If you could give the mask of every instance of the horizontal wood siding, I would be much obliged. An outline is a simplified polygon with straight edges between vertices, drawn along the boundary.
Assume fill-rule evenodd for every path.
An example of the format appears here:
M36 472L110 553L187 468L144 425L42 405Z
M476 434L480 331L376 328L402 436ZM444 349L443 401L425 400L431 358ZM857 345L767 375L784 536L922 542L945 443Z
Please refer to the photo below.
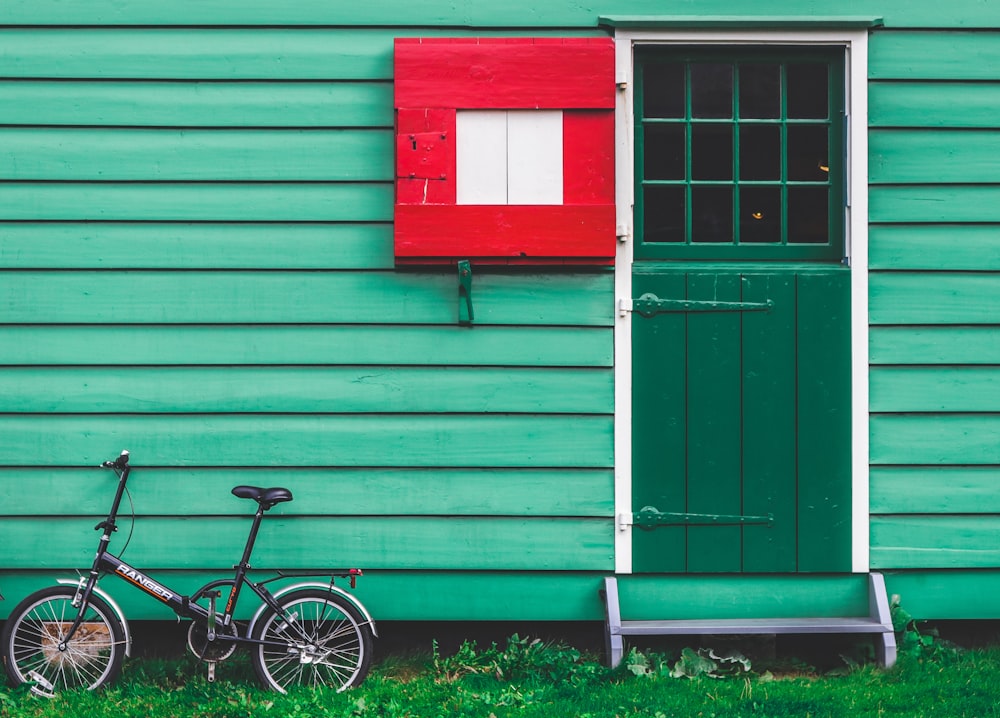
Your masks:
M360 517L296 517L292 520L275 517L263 525L252 564L258 569L307 569L346 565L376 569L491 570L591 570L612 560L605 519L489 517ZM135 566L152 569L181 569L195 566L220 572L229 571L243 548L249 523L244 517L198 518L177 517L141 519L124 558ZM95 546L79 540L81 536L92 537L93 520L62 518L39 533L37 518L9 518L0 523L0 537L6 545L16 544L22 549L7 561L8 568L23 569L89 565ZM111 551L122 549L124 538L112 543ZM166 535L177 539L164 541Z
M870 73L870 250L871 566L890 571L890 590L904 593L903 602L924 616L975 618L1000 616L1000 600L969 600L974 573L1000 567L996 536L1000 514L1000 390L1000 176L994 159L1000 149L1000 116L995 112L1000 95L1000 33L996 26L978 31L959 29L942 17L943 30L883 30L872 35Z
M227 492L234 484L288 485L297 501L277 507L261 538L260 565L360 565L373 570L359 588L377 616L388 619L600 619L596 578L613 569L613 279L610 271L474 271L475 326L459 327L456 273L393 268L393 38L425 36L606 36L597 15L663 15L660 0L611 0L600 8L572 1L330 3L316 0L285 4L257 0L97 1L13 0L0 4L0 433L0 489L3 541L30 547L17 558L0 559L0 589L11 599L88 563L96 539L90 528L110 499L112 483L94 464L127 446L135 456L136 534L126 558L156 566L190 589L233 561L241 540L247 506ZM971 607L959 598L971 586L1000 584L996 544L1000 417L1000 178L992 162L1000 147L1000 4L958 0L949 3L843 0L836 13L885 19L870 40L871 566L890 571L890 590L922 592L903 599L913 612L938 617L1000 617L1000 601ZM670 9L702 17L806 18L816 12L813 0L704 0ZM125 591L121 598L135 618L165 618L161 607ZM172 537L169 551L152 540L163 531Z
M8 0L0 9L0 24L49 25L267 25L325 26L334 25L379 26L448 26L454 28L481 28L500 27L536 30L543 27L592 28L598 20L598 14L652 17L686 15L701 19L762 16L764 27L769 18L809 18L818 14L815 0L701 0L665 7L662 0L610 0L598 8L572 0L553 0L542 4L531 0L513 0L503 3L475 2L458 6L451 0L426 0L418 4L402 0L380 0L366 3L332 4L323 0L303 0L287 7L262 0L177 0L166 8L140 0L94 0L81 6L67 5L60 0ZM1000 27L1000 8L980 0L955 0L946 6L931 2L906 3L865 0L840 0L834 9L826 9L820 15L882 17L888 26L919 28L981 28Z
M562 593L613 569L613 280L610 270L492 271L473 268L474 326L459 326L456 269L396 271L392 249L394 159L392 49L395 36L454 35L455 28L289 27L288 18L269 27L199 27L197 5L183 27L123 27L17 26L9 5L0 11L0 238L0 542L23 549L0 560L0 589L10 599L89 565L96 544L92 526L113 497L113 476L95 466L124 448L132 450L135 526L125 559L191 589L229 570L242 548L252 505L229 494L234 485L287 486L296 498L271 510L252 562L260 569L359 566L369 572L358 589L380 619L596 618L600 605L591 588L567 601ZM164 618L162 609L108 582L136 618ZM597 27L551 28L536 35L599 35ZM118 532L111 550L122 549L128 531ZM495 596L507 584L517 599Z
M145 127L216 127L220 128L267 127L325 128L340 127L391 128L392 84L378 81L341 83L330 81L315 81L290 83L242 81L183 81L20 79L0 81L0 122L11 125L37 126L43 124L54 127L69 125Z
M603 620L603 608L596 594L594 573L587 571L422 571L395 571L367 570L355 591L372 613L380 629L385 630L380 621L410 620L441 621L489 621L504 617L527 621ZM173 622L174 614L167 607L125 584L108 582L106 587L114 590L114 597L128 616ZM5 596L23 596L40 586L51 584L53 573L35 570L5 570L3 587ZM190 595L205 583L208 573L189 570L162 570L155 575L172 588ZM241 593L237 618L248 620L260 604L251 593L244 597ZM292 578L270 586L292 585L303 580ZM180 625L177 636L185 629Z
M342 323L441 324L457 322L457 278L450 273L382 272L207 271L175 273L139 270L114 272L24 270L0 273L0 305L5 307L6 321L13 324L142 323L151 324ZM477 324L567 325L575 320L586 326L611 326L612 314L606 294L611 292L612 280L609 274L531 276L481 273L476 275L473 298ZM294 347L289 347L289 363L295 363Z
M611 375L603 369L449 367L238 367L79 368L70 373L61 367L0 369L0 394L4 394L7 411L32 413L56 410L77 413L338 413L570 413L587 414L602 413L612 399Z
M429 365L470 366L474 365L575 367L594 362L599 366L609 366L613 356L609 329L603 327L499 326L477 326L474 332L457 325L392 325L391 330L375 325L180 325L161 324L143 326L142 343L130 342L135 330L128 325L22 325L0 326L0 365L87 365L120 366L153 364L160 365L321 365L334 360L345 365L377 365L391 354L394 366Z
M144 456L147 465L232 466L383 466L406 465L434 467L469 466L543 467L568 466L583 468L611 466L611 419L603 416L544 414L540 415L386 414L293 414L151 415L9 414L0 416L0 428L7 440L0 448L0 463L14 465L43 461L51 465L97 465L118 444L146 449L134 449L135 457Z
M46 183L5 182L0 199L0 215L4 220L45 221L156 221L359 222L389 222L392 217L392 186L385 184L344 182L338 183L286 182L271 184L245 182L207 183L188 182L154 183L99 182L91 183L55 181Z
M102 128L0 128L0 172L5 179L87 182L133 181L160 182L383 182L393 180L394 137L390 129L321 129L299 130L261 129L122 129L112 133Z
M233 485L277 482L291 489L297 500L280 505L281 516L438 516L445 504L451 516L566 517L603 518L612 511L612 473L609 469L536 468L440 468L430 472L421 468L338 467L173 467L144 467L129 488L139 515L137 531L141 531L146 516L164 516L164 508L183 516L246 516L248 504L230 495ZM86 467L6 468L0 470L0 498L9 517L96 515L107 510L106 490L113 480Z

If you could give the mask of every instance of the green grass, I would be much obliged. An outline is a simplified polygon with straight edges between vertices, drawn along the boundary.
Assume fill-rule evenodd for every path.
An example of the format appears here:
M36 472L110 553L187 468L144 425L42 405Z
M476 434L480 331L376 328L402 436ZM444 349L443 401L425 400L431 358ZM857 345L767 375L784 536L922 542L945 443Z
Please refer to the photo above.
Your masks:
M879 716L987 718L1000 715L1000 648L964 651L939 646L905 651L896 667L888 671L847 660L842 669L822 675L802 664L761 664L727 677L673 678L679 655L633 653L618 670L604 668L595 656L582 655L570 647L511 637L505 648L478 648L466 643L453 655L390 656L380 663L361 687L341 694L326 690L296 690L285 697L258 689L248 663L240 657L219 665L217 682L208 683L203 666L191 658L169 661L135 660L128 663L118 684L99 693L71 693L49 700L33 698L21 689L0 691L0 716L91 718L128 716L230 718L241 716L302 716L436 718L440 716L624 718L629 717L771 717L818 718Z

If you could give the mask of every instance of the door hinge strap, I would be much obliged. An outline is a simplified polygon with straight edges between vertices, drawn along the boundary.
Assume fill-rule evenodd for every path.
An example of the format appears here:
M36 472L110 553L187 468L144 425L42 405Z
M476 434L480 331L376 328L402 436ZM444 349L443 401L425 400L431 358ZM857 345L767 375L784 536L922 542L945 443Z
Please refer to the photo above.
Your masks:
M635 513L623 513L618 516L618 530L624 530L629 526L637 526L641 528L649 529L661 526L719 526L742 525L765 525L772 528L774 521L774 517L772 513L762 516L740 515L726 515L687 513L661 512L654 507L647 506Z
M704 312L708 311L723 312L736 311L740 312L753 311L767 311L773 307L774 303L769 299L763 302L740 302L667 299L662 299L651 293L647 293L636 299L628 300L624 299L619 301L619 313L621 317L630 311L635 311L646 317L652 317L659 313L680 312Z

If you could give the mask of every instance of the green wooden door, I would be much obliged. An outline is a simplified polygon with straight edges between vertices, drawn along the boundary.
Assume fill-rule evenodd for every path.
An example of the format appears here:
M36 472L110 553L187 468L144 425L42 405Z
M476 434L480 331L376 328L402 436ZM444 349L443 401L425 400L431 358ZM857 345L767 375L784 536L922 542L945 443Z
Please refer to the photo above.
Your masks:
M708 265L668 267L635 265L633 295L637 299L633 315L633 514L637 524L633 530L633 570L640 572L756 572L849 571L851 567L850 272L837 268L714 268Z
M652 46L636 50L635 153L636 244L633 271L633 570L643 572L779 572L852 570L850 272L844 259L844 58L842 48Z

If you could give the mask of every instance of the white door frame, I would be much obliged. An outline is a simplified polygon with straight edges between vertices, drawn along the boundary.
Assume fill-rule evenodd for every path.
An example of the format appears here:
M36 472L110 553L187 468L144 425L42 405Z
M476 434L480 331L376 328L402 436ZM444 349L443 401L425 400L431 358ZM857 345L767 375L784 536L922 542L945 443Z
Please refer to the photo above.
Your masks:
M847 114L847 190L845 213L845 249L851 266L852 448L852 568L856 573L869 571L869 466L868 299L868 117L867 104L868 30L856 28L811 30L805 24L802 29L769 31L764 29L658 29L654 30L616 29L616 192L618 244L615 271L615 573L632 573L632 321L631 302L632 292L634 177L634 134L632 109L634 101L634 47L638 45L767 45L840 46L846 49L845 86L845 110Z

